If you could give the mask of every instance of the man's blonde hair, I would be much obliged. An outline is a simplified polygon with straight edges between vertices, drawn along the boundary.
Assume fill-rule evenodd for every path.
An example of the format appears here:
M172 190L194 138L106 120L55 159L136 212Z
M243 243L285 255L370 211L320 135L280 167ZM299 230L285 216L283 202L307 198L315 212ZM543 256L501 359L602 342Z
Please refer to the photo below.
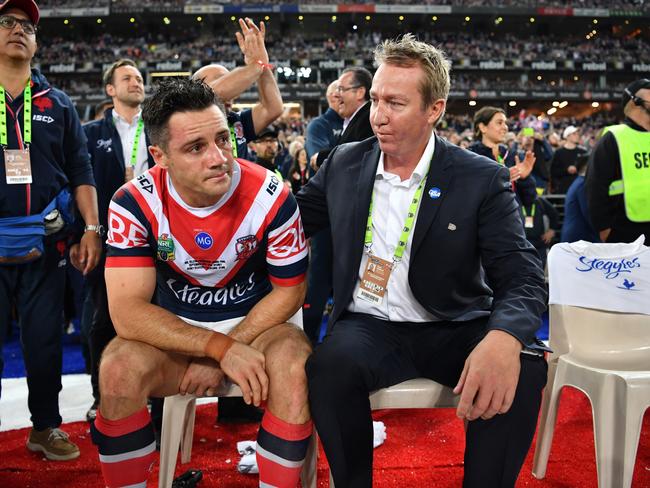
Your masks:
M407 33L397 39L384 40L374 51L374 59L377 66L383 63L401 67L409 67L420 66L424 73L419 89L425 108L431 106L435 100L442 99L446 101L448 97L450 88L450 75L451 63L444 52L429 44L417 40L413 34Z

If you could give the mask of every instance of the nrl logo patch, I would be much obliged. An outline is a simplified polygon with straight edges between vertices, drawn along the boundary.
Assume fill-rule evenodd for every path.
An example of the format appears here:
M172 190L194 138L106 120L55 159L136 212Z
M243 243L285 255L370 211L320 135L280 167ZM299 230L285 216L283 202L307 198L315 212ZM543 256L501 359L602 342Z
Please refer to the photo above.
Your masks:
M172 238L167 234L163 234L158 237L157 244L157 256L158 260L163 261L172 261L175 259L174 250L174 243Z
M256 236L252 235L248 235L237 239L236 246L237 260L244 260L250 258L254 253L256 251L258 242Z

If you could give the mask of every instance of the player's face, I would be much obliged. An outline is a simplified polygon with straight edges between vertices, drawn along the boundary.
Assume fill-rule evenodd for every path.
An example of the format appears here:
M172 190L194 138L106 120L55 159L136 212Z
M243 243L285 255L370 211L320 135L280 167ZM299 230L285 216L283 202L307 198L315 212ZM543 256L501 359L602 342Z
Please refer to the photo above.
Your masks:
M112 97L127 105L136 107L144 101L144 84L143 79L138 69L132 66L122 66L116 69L113 76L113 83L107 85L107 94Z
M12 29L0 27L0 56L5 56L11 59L28 62L32 59L36 51L37 46L35 33L29 35L20 24L16 23ZM23 20L29 20L29 16L22 10L15 8L10 8L2 11L1 16L10 16L16 19Z
M215 204L229 189L232 181L233 157L229 130L225 116L215 104L201 111L177 112L170 117L168 124L169 139L165 150L157 146L152 146L151 151L157 164L167 169L175 189L187 204L194 207L205 207Z
M444 100L437 100L429 107L423 107L423 102L419 87L421 78L424 74L419 66L409 67L401 67L383 63L376 71L370 92L371 105L370 112L370 120L372 128L378 139L380 147L388 160L402 161L408 159L415 154L421 154L430 139L434 125L444 109Z

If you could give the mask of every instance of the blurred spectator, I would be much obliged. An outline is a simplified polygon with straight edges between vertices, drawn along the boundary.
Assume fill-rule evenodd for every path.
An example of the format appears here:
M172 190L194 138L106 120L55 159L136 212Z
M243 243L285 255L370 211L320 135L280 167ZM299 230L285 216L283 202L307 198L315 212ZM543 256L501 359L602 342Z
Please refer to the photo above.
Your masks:
M576 162L578 157L587 152L584 148L578 145L581 136L580 129L572 125L564 129L563 133L564 145L556 150L553 155L551 162L551 192L558 194L565 194L577 176L577 171Z
M527 206L534 202L536 195L534 180L529 176L535 163L535 159L531 151L526 151L523 163L517 154L511 154L503 143L508 130L505 113L501 108L487 106L477 111L474 117L474 128L475 142L470 145L468 149L476 153L487 157L507 167L510 172L510 180L520 205Z
M292 165L289 171L289 180L291 183L292 192L295 194L306 184L309 178L309 170L308 166L307 153L305 149L301 147L297 152Z
M601 242L598 234L592 226L587 205L587 201L585 193L585 174L587 169L589 156L587 152L578 156L576 160L577 176L567 191L564 206L564 217L561 235L561 242L574 242L580 240L591 242Z
M543 197L539 196L535 200L532 205L522 205L521 210L524 223L524 229L528 240L536 249L542 262L542 267L545 269L548 249L559 232L560 231L559 220L557 212L551 203Z

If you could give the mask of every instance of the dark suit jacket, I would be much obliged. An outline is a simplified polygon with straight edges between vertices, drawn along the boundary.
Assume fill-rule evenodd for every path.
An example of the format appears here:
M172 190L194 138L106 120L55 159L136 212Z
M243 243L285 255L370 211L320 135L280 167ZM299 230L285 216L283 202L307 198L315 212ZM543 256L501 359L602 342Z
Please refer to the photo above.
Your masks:
M506 330L527 346L533 343L546 302L543 273L535 250L526 240L515 197L511 189L508 170L491 160L455 146L436 136L435 149L414 231L409 270L409 283L414 296L425 309L442 320L452 320L468 316L489 315L488 328ZM380 152L376 137L359 142L337 146L323 166L297 196L305 230L308 236L327 226L331 228L333 243L333 270L334 308L330 322L330 328L348 306L354 293L364 246L363 241L369 206Z
M347 143L361 141L373 136L374 134L369 119L371 102L369 101L364 104L354 116L337 142L336 146ZM318 152L317 165L321 166L334 148L323 149Z

